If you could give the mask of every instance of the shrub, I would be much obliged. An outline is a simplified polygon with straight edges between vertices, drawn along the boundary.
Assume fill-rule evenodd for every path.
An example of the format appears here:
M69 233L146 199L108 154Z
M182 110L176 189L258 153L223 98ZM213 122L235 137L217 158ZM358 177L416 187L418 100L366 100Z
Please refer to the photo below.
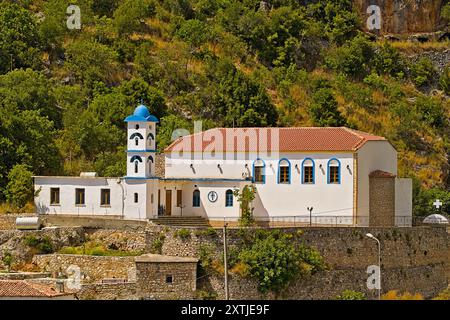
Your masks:
M450 300L450 287L446 289L445 290L438 294L439 295L432 300Z
M448 95L450 95L450 66L447 66L444 70L439 80L439 83L442 90Z
M424 300L423 296L420 294L419 293L413 294L406 292L402 294L399 293L398 290L392 290L386 293L387 294L382 295L381 299L384 300Z
M183 240L186 240L190 238L191 237L191 233L190 230L182 228L182 229L177 230L174 235L179 238Z
M164 243L165 237L166 236L162 233L160 233L157 238L153 240L151 247L153 253L156 253L161 254L162 252L162 248Z
M203 230L199 230L195 232L195 235L198 236L213 236L217 235L217 232L213 227L209 227L209 228Z
M419 87L430 84L431 83L433 78L436 73L436 71L430 59L426 58L421 58L418 62L413 64L410 68L412 80L414 84L418 87Z
M239 223L240 227L248 227L253 225L254 221L253 216L253 212L254 208L250 206L252 202L256 196L256 188L252 185L245 185L241 192L239 189L235 189L233 193L237 200L240 204L241 213L241 217L239 219Z
M328 127L328 126L335 127L343 126L346 122L340 113L338 109L338 104L335 98L331 89L327 88L320 88L312 95L313 101L310 107L310 115L315 125L319 126Z
M8 179L9 181L6 187L5 192L6 198L9 203L18 208L23 208L28 202L33 200L34 191L33 190L33 181L32 177L33 173L29 170L28 166L22 164L18 164L13 167L8 174Z
M320 255L316 250L304 247L297 248L292 241L292 235L286 234L279 231L273 231L257 230L253 243L248 247L243 249L239 255L240 261L248 266L248 274L259 281L259 290L262 292L272 291L278 293L287 287L292 280L299 276L303 276L311 274L323 268L323 266Z
M366 297L364 293L351 290L344 290L341 295L340 295L335 299L340 300L366 300Z
M24 242L28 247L36 249L38 253L42 253L46 254L54 252L54 247L51 239L47 236L40 238L33 235L29 235L24 238Z
M3 263L6 268L7 272L10 272L11 267L14 260L13 256L12 256L11 252L7 251L5 251L3 252L2 261Z
M197 290L196 295L198 299L203 300L216 300L218 295L217 294L216 292L201 290Z
M326 62L327 66L332 69L347 76L356 77L363 77L369 73L372 67L372 60L374 56L374 49L372 44L363 36L358 36L347 42L341 47L335 48L327 55Z

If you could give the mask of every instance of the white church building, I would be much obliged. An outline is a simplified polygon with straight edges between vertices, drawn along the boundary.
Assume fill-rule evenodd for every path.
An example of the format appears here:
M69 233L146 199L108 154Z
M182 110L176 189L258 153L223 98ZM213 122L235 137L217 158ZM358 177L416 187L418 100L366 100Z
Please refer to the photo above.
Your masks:
M410 226L412 217L412 185L410 179L397 178L397 152L385 138L343 127L335 128L296 127L292 128L218 128L178 137L162 153L157 150L156 139L158 119L151 114L146 106L140 105L124 120L127 124L127 173L125 177L99 177L93 173L82 173L79 177L59 176L34 176L36 195L35 202L38 214L93 216L106 216L137 220L157 219L162 216L205 217L213 226L239 220L240 205L232 191L248 185L256 186L256 194L252 204L254 220L287 223L359 226Z

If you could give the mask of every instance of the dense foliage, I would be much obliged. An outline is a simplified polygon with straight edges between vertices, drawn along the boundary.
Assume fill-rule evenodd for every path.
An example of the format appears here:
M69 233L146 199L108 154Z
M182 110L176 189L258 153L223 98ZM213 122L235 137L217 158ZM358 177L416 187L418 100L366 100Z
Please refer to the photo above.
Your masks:
M22 190L27 176L48 174L77 175L81 171L95 170L101 175L117 176L125 174L124 157L125 126L123 120L141 102L149 106L152 113L161 118L157 141L160 150L170 143L176 129L193 130L193 120L203 120L203 129L219 126L347 126L387 137L399 152L400 176L417 177L415 207L416 214L425 214L434 189L448 197L450 133L449 114L449 70L439 70L426 58L415 60L405 59L395 43L374 42L359 31L362 24L350 0L328 0L306 1L280 0L261 1L209 0L94 0L0 1L0 202L7 200L20 207L31 193L20 191L20 196L12 196L11 190ZM81 8L81 29L68 29L66 9L72 3ZM448 5L441 13L448 20Z
M292 239L294 235L282 232L278 230L272 231L258 229L252 237L252 241L245 242L244 248L239 252L238 257L239 261L247 266L249 275L257 280L259 284L259 290L262 292L273 291L271 292L279 293L288 286L291 281L298 277L310 275L325 268L321 255L316 250L309 247L296 245Z

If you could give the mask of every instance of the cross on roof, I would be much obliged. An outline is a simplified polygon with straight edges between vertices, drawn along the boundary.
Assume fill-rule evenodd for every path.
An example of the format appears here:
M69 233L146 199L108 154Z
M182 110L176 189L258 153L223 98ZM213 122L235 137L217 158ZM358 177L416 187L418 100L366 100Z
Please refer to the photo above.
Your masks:
M444 204L438 199L433 203L433 207L434 205L437 209L441 209L439 208Z

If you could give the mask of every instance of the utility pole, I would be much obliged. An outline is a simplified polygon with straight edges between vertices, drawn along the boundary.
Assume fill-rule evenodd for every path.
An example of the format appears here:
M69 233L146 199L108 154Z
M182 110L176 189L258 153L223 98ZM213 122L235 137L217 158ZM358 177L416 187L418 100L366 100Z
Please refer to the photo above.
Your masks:
M227 231L227 223L225 223L223 227L223 238L224 262L224 282L225 296L225 300L229 300L229 296L228 279L228 274L227 255Z

